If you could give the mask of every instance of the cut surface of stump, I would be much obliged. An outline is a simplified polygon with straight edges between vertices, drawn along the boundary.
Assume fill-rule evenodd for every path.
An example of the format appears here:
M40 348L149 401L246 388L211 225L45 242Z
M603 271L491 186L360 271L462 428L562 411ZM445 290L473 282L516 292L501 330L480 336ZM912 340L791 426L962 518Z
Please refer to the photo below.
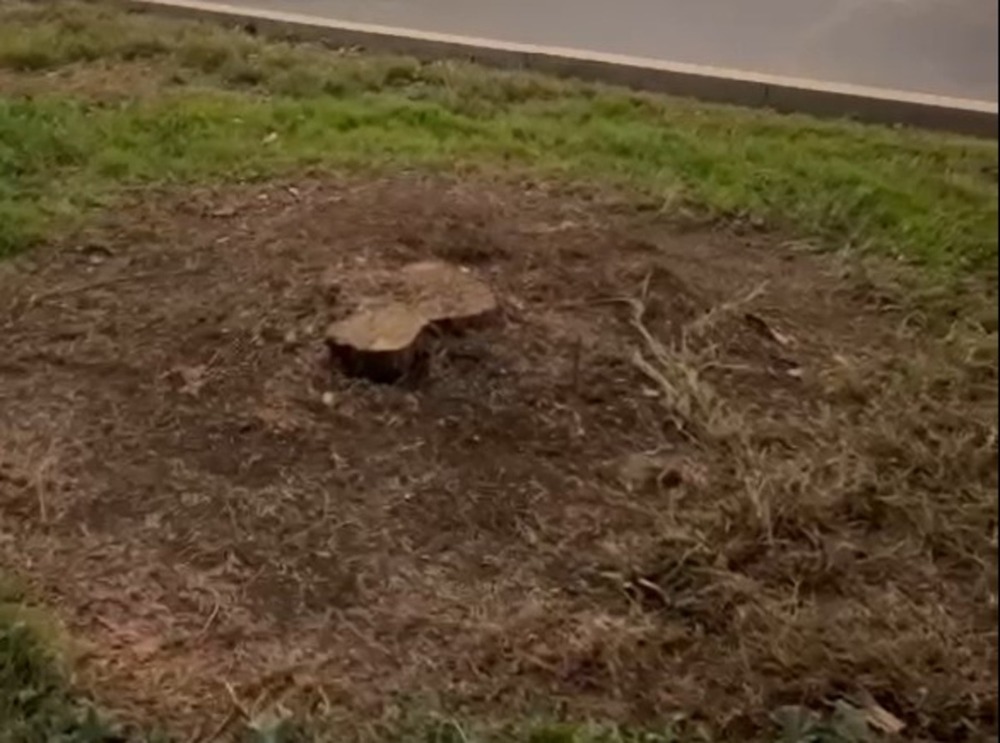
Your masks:
M414 293L412 300L417 311L431 323L442 325L444 330L451 332L460 332L494 316L498 308L495 295L487 285L467 272L457 267L437 261L426 261L406 266L401 272L404 285Z
M490 320L497 314L498 304L495 295L485 283L458 267L436 261L427 261L408 265L377 284L378 288L358 298L358 309L346 318L332 324L327 331L327 342L333 362L349 375L368 378L374 381L389 383L424 371L429 356L427 346L432 337L440 333L460 333Z

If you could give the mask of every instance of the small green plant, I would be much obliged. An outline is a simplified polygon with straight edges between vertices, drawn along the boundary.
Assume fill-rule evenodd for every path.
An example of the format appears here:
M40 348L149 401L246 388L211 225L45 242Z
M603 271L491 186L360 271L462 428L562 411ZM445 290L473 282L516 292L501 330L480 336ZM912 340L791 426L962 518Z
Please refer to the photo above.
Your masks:
M877 739L868 724L863 712L850 704L842 701L837 703L831 714L825 717L800 706L792 706L782 707L774 713L774 718L781 731L778 743L876 743Z
M42 613L18 604L0 604L0 743L107 743L119 739L89 705L73 698L69 691L60 656L54 648Z

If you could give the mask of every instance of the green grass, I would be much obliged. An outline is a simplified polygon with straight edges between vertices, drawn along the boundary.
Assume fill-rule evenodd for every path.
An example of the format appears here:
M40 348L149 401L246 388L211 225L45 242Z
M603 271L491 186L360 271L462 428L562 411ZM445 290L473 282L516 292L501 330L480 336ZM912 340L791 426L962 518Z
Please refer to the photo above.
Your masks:
M111 732L90 706L71 693L67 675L61 635L55 622L46 611L26 604L23 591L0 573L0 743L97 743L110 740Z
M74 65L76 69L143 64L143 77L161 84L111 98L41 85L35 94L0 97L0 252L12 253L44 238L64 222L113 197L120 187L147 183L215 181L265 177L310 167L365 168L377 167L480 168L616 186L668 208L707 218L749 218L827 247L878 251L951 274L995 272L997 249L996 143L692 103L534 76L494 72L455 63L422 65L412 60L336 54L311 47L267 42L236 31L134 15L86 5L53 3L39 6L0 2L0 67L28 77Z

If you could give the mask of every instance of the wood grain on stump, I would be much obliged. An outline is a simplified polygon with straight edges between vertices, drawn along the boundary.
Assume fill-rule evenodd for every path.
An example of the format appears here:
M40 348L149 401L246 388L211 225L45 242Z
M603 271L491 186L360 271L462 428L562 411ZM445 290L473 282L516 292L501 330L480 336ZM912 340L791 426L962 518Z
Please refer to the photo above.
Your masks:
M487 285L461 268L437 261L428 261L409 265L378 283L378 288L358 299L358 310L344 319L332 324L327 331L327 342L333 361L349 375L390 383L423 370L428 360L428 342L438 333L460 333L488 321L496 315L498 308L496 297Z

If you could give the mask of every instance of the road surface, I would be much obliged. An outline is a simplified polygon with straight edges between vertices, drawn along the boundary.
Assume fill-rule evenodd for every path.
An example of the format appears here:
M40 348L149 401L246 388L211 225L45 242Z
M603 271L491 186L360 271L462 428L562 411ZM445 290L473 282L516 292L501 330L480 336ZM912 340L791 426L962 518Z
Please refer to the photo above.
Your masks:
M220 0L238 6L513 42L539 44L736 69L754 72L997 102L998 79L998 0Z

